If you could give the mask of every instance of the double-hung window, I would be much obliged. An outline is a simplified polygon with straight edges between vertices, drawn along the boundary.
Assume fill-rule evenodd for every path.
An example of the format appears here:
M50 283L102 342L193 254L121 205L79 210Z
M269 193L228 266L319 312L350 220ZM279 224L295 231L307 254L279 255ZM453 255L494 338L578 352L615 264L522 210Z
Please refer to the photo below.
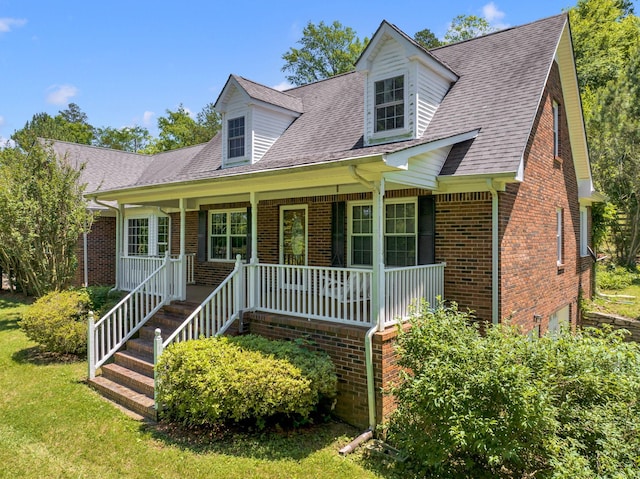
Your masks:
M417 264L417 205L415 199L387 202L384 206L384 261L387 266L412 266ZM350 203L349 212L349 262L351 266L371 266L373 262L373 208L371 203Z
M240 117L228 120L228 158L240 158L245 156L245 121L244 117Z
M394 77L374 82L375 96L375 132L380 132L404 128L405 122L404 75Z
M564 213L562 208L556 208L556 241L557 261L557 265L560 266L562 265L564 260L563 249L563 217Z
M589 237L588 222L588 212L587 207L581 205L580 210L580 256L584 257L589 255L588 244Z
M170 225L169 216L152 215L127 218L127 254L130 256L163 256L169 250L170 244Z
M558 158L560 154L560 111L559 104L554 101L552 111L553 109L553 150L554 158Z
M127 235L128 243L127 251L129 256L145 256L149 254L149 217L143 218L129 218L128 221Z
M210 239L209 260L234 260L239 253L243 259L247 259L247 247L248 217L246 208L237 210L214 210L210 212Z

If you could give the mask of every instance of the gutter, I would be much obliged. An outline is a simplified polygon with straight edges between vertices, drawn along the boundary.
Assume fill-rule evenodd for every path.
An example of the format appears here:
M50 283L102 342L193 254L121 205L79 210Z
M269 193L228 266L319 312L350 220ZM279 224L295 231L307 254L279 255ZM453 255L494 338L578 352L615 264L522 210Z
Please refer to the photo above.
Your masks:
M120 209L100 201L95 197L90 198L97 204L101 206L115 211L116 215L116 253L115 257L116 261L115 272L115 283L114 288L110 291L118 290L120 274L119 273L120 266L119 255L120 251L119 250L121 239L121 222L120 213ZM85 261L85 268L87 263ZM86 247L85 249L85 255L86 253Z

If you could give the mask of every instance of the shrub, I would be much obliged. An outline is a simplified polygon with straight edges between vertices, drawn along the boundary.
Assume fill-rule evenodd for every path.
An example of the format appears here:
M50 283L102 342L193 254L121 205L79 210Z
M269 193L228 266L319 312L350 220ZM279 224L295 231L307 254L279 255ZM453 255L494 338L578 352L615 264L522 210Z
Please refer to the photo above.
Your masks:
M86 291L89 296L91 303L91 307L95 314L96 321L115 306L120 301L124 294L122 291L113 291L111 286L89 286L81 290Z
M163 415L168 419L192 426L212 425L228 422L252 421L261 426L269 418L280 415L307 421L322 398L334 398L336 393L336 378L332 363L327 355L306 350L292 343L268 340L254 336L243 336L234 338L220 337L196 340L173 344L161 356L157 369L159 382L158 399L164 409Z
M87 332L87 318L90 307L90 300L88 294L83 291L55 291L42 296L25 311L20 322L20 326L28 338L38 343L46 350L50 352L81 355L86 352Z
M469 326L469 317L454 306L448 309L441 305L431 311L424 306L412 320L412 328L400 333L398 343L399 363L404 369L399 384L391 391L397 396L398 406L389 423L389 440L408 454L410 467L421 475L437 477L634 477L640 464L640 351L638 344L624 342L620 332L591 330L573 335L567 331L533 340L504 325L489 328L483 337L475 327Z
M621 290L630 286L638 276L624 267L611 265L607 267L598 267L596 275L598 287L604 290Z

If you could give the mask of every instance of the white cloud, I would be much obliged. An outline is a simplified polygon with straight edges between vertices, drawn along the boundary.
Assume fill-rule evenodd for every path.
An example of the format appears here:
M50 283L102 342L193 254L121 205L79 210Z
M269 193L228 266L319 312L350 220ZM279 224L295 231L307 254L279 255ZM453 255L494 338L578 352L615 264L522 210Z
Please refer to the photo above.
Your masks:
M500 10L496 4L492 1L482 7L483 16L493 27L497 29L501 29L508 28L509 24L501 22L506 15L506 13Z
M280 83L271 87L274 89L279 91L283 91L292 88L294 85L291 84L286 81L284 81Z
M4 149L6 147L12 148L15 146L15 142L14 141L4 137L0 136L0 150Z
M0 33L10 32L13 28L17 28L21 27L27 23L27 19L8 18L6 17L4 18L0 18Z
M5 122L5 121L4 117L0 115L0 127L4 126Z
M155 113L151 111L145 111L143 115L143 125L146 127L151 125L152 119L155 115Z
M53 85L48 88L49 93L46 99L47 103L55 105L66 105L70 99L77 95L78 90L75 86L66 84L64 85Z

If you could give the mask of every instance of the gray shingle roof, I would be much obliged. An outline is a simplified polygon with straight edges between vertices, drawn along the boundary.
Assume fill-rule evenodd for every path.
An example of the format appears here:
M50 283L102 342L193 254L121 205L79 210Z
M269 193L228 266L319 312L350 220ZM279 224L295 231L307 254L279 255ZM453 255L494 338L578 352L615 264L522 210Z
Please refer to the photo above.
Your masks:
M394 143L363 147L365 73L352 72L307 85L280 92L239 77L233 77L248 94L257 99L293 110L304 105L304 111L272 146L257 164L221 169L221 133L206 144L149 157L99 149L104 164L113 163L104 173L102 189L106 189L106 176L115 171L118 179L109 179L110 188L146 186L181 182L276 169L393 152L477 129L481 131L474 140L454 148L442 171L441 175L460 175L516 173L525 149L545 84L567 16L563 14L467 41L432 50L430 54L461 76L445 97L422 138Z

